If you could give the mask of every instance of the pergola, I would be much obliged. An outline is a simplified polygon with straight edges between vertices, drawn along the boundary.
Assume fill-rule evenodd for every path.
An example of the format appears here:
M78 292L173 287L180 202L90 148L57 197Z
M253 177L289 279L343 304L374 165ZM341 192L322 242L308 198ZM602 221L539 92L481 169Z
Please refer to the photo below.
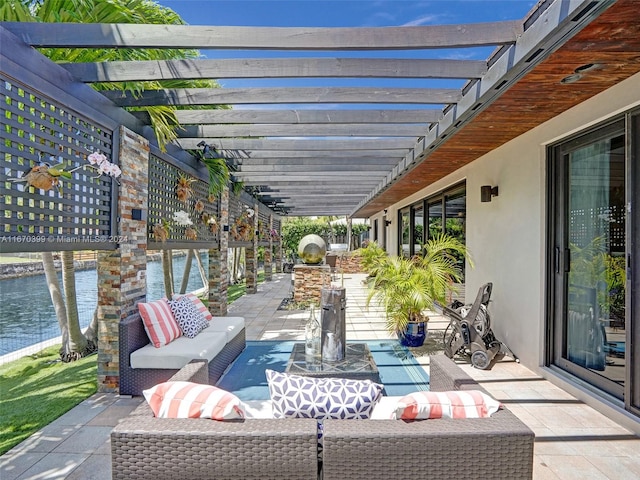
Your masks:
M236 167L234 178L242 181L267 206L292 215L347 215L365 218L408 196L507 141L638 71L638 41L637 3L631 0L609 1L542 1L523 20L478 24L375 28L272 28L164 25L5 23L1 25L33 47L218 49L225 50L272 50L286 53L280 58L239 58L61 64L76 81L84 83L182 79L352 79L365 86L372 79L426 79L425 84L446 81L461 85L457 88L337 87L273 87L153 90L136 97L114 91L102 93L117 106L171 105L178 108L177 117L183 126L176 145L185 150L210 149L225 157ZM495 46L486 61L401 57L404 50L470 49L480 47ZM353 57L353 52L377 52L385 58ZM214 109L221 105L252 105L241 109ZM291 51L304 52L303 56L288 56ZM184 108L198 105L197 111Z

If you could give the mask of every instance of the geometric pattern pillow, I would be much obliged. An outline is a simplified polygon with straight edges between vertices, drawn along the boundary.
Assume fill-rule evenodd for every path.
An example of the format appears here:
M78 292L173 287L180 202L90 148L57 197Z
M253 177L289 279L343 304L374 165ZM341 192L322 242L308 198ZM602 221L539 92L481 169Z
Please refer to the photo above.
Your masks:
M231 393L213 386L188 382L177 381L175 382L164 382L142 392L144 396L156 417L161 418L209 418L220 421L224 420L243 419L245 416L240 399Z
M334 378L318 378L287 374L266 369L266 373L272 404L274 418L350 419L369 419L374 407L382 395L383 385L366 380L362 381Z
M202 314L198 310L191 300L183 296L176 300L169 301L169 305L178 324L182 332L182 334L188 338L194 338L205 328L209 327L209 322L207 322Z
M208 321L212 321L213 317L209 310L200 299L194 293L189 293L184 295L174 295L173 300L180 299L178 298L184 297L188 298L195 305L198 310L204 317Z
M182 334L180 329L165 298L149 303L139 303L138 308L143 321L144 327L150 340L154 347L159 348L170 343Z
M480 391L474 390L439 392L425 391L418 391L407 395L398 401L395 412L392 414L392 418L406 420L448 418L486 418L500 409L501 403Z

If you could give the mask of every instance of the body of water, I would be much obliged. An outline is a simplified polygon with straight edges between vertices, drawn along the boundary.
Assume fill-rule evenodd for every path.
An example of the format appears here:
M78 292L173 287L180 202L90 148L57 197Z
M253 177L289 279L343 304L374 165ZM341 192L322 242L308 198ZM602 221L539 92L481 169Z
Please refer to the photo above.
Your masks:
M0 280L0 356L4 355L41 342L60 336L60 331L44 275L39 275L19 278ZM89 325L97 303L97 270L76 271L76 288L80 321L83 330ZM164 292L162 266L160 260L147 263L147 301L151 301L164 297ZM190 273L187 291L194 291L203 288L201 277L196 263L194 260ZM174 257L175 292L179 290L185 265L186 257ZM207 256L205 253L202 257L206 270L207 266Z

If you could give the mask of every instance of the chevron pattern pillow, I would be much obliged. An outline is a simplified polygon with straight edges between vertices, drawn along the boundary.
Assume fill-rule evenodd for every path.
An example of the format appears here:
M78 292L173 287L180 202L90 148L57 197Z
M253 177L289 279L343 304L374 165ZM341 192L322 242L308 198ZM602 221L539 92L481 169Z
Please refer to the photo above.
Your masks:
M362 381L334 378L317 378L294 375L278 372L271 370L265 370L273 409L274 418L285 418L346 419L369 419L374 407L382 395L383 385L366 380Z
M188 338L195 338L201 331L209 326L209 323L189 298L184 296L176 300L173 300L168 302L172 312L184 336Z
M183 295L179 294L173 296L173 300L176 300L180 298L184 297L190 300L207 321L210 321L214 318L208 309L200 299L199 297L192 293L188 293Z

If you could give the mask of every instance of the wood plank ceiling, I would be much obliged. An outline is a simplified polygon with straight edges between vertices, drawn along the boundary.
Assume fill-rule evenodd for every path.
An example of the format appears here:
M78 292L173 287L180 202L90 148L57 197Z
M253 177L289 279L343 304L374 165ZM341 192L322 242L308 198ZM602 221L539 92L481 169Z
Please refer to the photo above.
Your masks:
M350 215L365 218L391 205L576 104L640 71L640 24L636 0L570 1L543 1L522 20L481 24L372 28L278 28L141 25L3 23L4 27L34 47L137 48L194 48L208 50L275 50L284 54L279 58L243 58L62 64L78 80L85 83L183 79L291 79L292 87L259 87L144 91L139 97L113 92L103 93L119 106L176 105L182 129L178 143L183 149L194 150L205 144L239 165L234 175L275 210L293 215ZM450 50L492 46L492 52L485 61L392 57L393 52ZM418 88L379 86L419 78L426 86ZM353 58L352 51L377 52L378 58ZM576 72L582 77L575 83L560 83L564 78ZM335 84L342 79L358 86L327 86L326 79ZM212 109L221 105L240 106L230 110ZM304 53L302 57L290 56L291 51ZM211 109L188 110L192 105ZM441 87L453 83L457 88Z

